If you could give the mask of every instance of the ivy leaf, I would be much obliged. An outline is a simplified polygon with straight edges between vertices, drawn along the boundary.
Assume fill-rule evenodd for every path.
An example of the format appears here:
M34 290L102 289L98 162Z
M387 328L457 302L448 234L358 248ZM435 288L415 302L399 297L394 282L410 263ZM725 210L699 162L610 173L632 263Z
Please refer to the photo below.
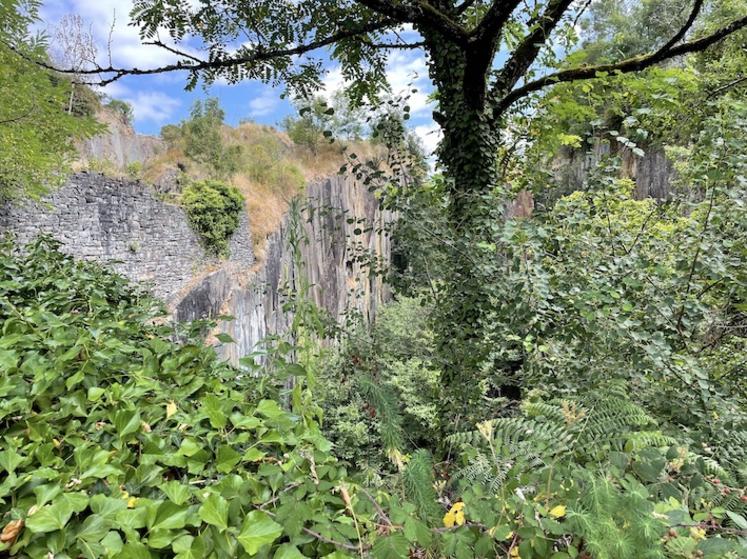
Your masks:
M119 410L114 415L113 422L119 436L122 438L139 430L141 425L140 413L136 410Z
M297 547L291 544L282 544L277 550L274 555L274 559L305 559L305 556L298 551Z
M67 501L61 499L48 506L43 507L27 518L25 527L33 533L40 533L51 532L57 530L62 530L70 519L73 513L73 509Z
M282 534L283 530L282 526L271 519L266 513L259 511L252 511L247 516L244 521L241 531L237 538L248 554L255 555L260 548L273 542Z
M208 417L212 427L217 428L223 428L226 426L227 420L226 416L222 408L221 401L214 395L210 394L203 398L202 401L203 410Z
M200 507L198 513L200 518L207 523L217 527L221 531L228 529L228 511L229 505L227 500L217 494L212 493Z

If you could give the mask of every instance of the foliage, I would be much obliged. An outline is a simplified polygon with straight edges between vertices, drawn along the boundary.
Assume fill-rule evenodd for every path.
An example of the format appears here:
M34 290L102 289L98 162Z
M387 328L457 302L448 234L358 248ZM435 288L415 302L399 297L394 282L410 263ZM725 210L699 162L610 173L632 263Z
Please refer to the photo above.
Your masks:
M105 106L112 111L126 124L131 125L134 117L133 107L130 103L117 99L111 99Z
M127 286L125 280L89 263L76 262L58 252L56 242L41 238L21 254L8 241L0 254L0 321L4 332L0 349L0 380L2 433L0 507L4 535L0 549L26 557L183 557L343 557L348 550L356 551L370 532L371 501L358 495L355 485L346 481L346 470L329 455L330 446L305 408L284 409L279 405L281 380L244 375L220 361L188 331L180 332L183 344L172 343L173 327L153 320L160 308L153 301ZM285 373L299 374L298 364Z
M9 43L30 59L46 59L44 36L32 36L28 30L36 23L39 1L1 0L0 7L0 198L38 197L62 181L70 159L75 153L74 142L92 135L102 129L91 118L80 118L66 113L70 90L70 83L39 67L9 48Z
M429 358L433 347L433 336L427 325L429 309L420 305L417 299L401 298L381 309L371 333L361 323L344 334L340 349L327 360L320 376L318 394L324 413L323 430L333 443L336 455L348 461L377 479L389 460L396 464L404 454L419 447L427 447L433 440L438 430L437 404L440 392L438 371L431 366Z
M629 400L626 385L613 384L571 399L545 401L535 393L522 404L522 415L479 423L477 432L452 435L449 440L462 449L462 468L455 482L457 494L463 499L467 526L457 531L462 533L461 545L484 546L493 553L532 558L590 556L611 559L646 557L741 557L745 550L742 521L747 499L735 499L732 510L722 507L724 487L714 476L719 464L710 462L657 430L655 419ZM491 539L483 541L484 533L474 527L485 526ZM743 495L743 490L734 487L725 490ZM741 535L735 540L729 537L735 533Z
M217 178L227 177L238 171L241 154L241 147L234 145L226 145L223 138L222 130L225 113L221 108L217 98L209 98L203 102L199 100L194 103L190 114L190 118L181 123L181 133L185 154L197 162L210 167Z
M233 187L223 182L211 180L191 182L182 193L181 202L193 226L208 249L217 256L227 256L229 240L239 224L241 214L245 209L243 196Z

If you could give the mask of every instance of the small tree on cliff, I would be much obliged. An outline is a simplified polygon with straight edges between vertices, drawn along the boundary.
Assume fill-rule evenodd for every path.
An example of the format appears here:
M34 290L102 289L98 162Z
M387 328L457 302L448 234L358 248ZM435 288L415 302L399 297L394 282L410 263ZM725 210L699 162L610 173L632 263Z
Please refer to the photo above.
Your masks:
M320 85L323 65L316 53L323 51L340 65L352 100L375 97L385 83L385 66L388 54L401 49L419 49L426 54L430 76L437 88L438 107L433 116L444 132L438 154L446 178L451 236L448 244L453 264L446 286L442 339L445 381L454 387L471 385L464 374L474 371L485 355L480 342L481 327L490 306L491 287L498 279L501 267L491 248L501 214L492 198L500 182L496 162L502 144L502 119L513 104L554 84L589 79L608 74L640 71L674 57L704 50L747 26L747 4L742 0L717 0L708 6L732 15L718 26L700 30L696 23L705 11L705 0L692 0L670 24L671 30L652 51L609 63L573 67L571 59L558 58L565 49L557 41L571 35L582 13L593 2L576 0L318 0L309 3L284 0L205 0L196 4L181 0L137 0L131 15L140 28L143 40L182 56L178 63L149 69L102 67L91 71L105 76L105 84L126 76L187 70L189 88L201 81L258 79L272 84L284 83L292 93L309 97ZM201 58L178 46L193 36L200 39L208 52ZM416 43L404 42L400 32L411 27L420 35ZM177 45L161 43L158 32L165 28Z

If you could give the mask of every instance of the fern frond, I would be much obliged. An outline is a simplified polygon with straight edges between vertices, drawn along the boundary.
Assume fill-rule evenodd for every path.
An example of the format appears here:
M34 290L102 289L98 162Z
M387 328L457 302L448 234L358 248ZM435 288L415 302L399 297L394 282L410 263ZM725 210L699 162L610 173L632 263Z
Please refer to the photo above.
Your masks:
M426 449L420 449L413 453L403 473L403 477L406 495L417 507L420 514L423 519L427 519L432 518L438 515L437 497L434 487L433 460L431 454Z

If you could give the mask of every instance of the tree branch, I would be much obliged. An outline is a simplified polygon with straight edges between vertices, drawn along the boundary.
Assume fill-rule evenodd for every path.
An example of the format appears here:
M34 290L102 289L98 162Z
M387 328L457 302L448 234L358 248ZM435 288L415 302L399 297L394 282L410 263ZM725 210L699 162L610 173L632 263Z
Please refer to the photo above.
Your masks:
M357 2L382 15L401 23L410 23L424 25L440 32L461 44L466 42L468 33L462 26L434 7L426 0L415 0L414 5L408 6L393 3L387 0L356 0Z
M498 36L511 15L516 8L521 2L521 0L512 0L508 1L502 0L494 0L490 7L479 23L471 33L471 38L477 41L482 41L487 39L492 36Z
M707 97L709 99L716 97L722 93L746 81L747 81L747 76L741 76L723 85L718 87L709 93Z
M193 60L195 62L200 63L204 63L205 61L177 48L168 45L164 43L160 39L153 41L145 41L141 44L156 46L164 49L176 55Z
M747 15L714 32L701 38L670 47L665 52L660 49L653 53L634 57L615 63L581 67L556 72L542 77L512 91L503 97L496 105L496 111L499 115L517 100L552 84L592 79L600 73L626 73L643 70L663 61L669 59L686 54L704 51L711 46L747 26Z
M685 23L677 33L654 54L654 56L658 54L665 53L672 47L678 43L686 34L689 31L700 12L704 2L704 0L695 0L690 15Z
M356 29L343 30L324 38L305 44L283 49L265 50L260 46L249 55L212 60L195 60L191 62L185 62L179 61L175 63L153 68L142 69L138 68L121 68L110 65L106 67L97 66L91 69L58 68L43 60L31 58L21 52L11 44L5 45L21 57L42 67L63 74L86 75L107 75L110 76L92 83L96 85L103 86L116 81L127 75L149 75L183 70L194 72L219 69L266 61L278 58L304 54L335 43L341 40L359 36L391 26L394 22L388 21L381 21L361 26ZM177 51L180 55L193 58L189 55Z
M533 63L555 27L574 0L550 0L544 12L534 27L518 46L499 73L493 89L494 93L510 91L519 80L527 71Z

